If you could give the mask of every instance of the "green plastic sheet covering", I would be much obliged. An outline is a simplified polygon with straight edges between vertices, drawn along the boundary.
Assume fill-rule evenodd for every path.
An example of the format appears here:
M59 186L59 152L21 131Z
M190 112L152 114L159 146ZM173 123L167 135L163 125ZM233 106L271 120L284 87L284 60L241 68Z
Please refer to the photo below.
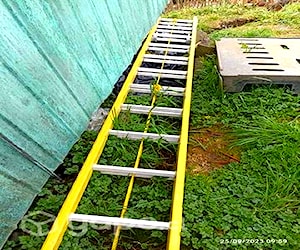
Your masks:
M72 146L86 128L92 114L112 90L114 84L129 64L140 46L142 41L167 4L167 0L9 0L1 0L0 6L0 166L0 248L30 206L34 198L51 174L60 164Z

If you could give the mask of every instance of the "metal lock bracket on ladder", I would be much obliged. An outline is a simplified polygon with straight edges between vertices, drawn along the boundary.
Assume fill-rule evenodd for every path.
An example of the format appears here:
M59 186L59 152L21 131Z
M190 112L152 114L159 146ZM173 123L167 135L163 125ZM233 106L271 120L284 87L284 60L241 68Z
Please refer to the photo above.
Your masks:
M197 17L192 20L160 18L157 23L150 31L128 75L126 80L101 129L94 144L77 177L41 249L46 250L58 249L70 222L74 221L117 226L113 243L112 250L117 248L120 231L122 226L134 228L168 230L167 250L180 250L180 237L182 226L182 218L184 191L184 186L189 123L195 48L197 25ZM171 211L171 220L166 222L124 218L128 205L135 178L151 178L156 176L174 179L173 195ZM99 171L103 174L131 176L130 181L120 217L111 217L94 215L76 214L75 212L94 170ZM145 169L138 168L143 149L143 143L145 139L157 140L161 138L168 142L178 143L176 171ZM123 167L97 164L104 148L109 135L141 141L134 167ZM183 97L183 108L155 107L156 95L152 95L152 100L150 106L128 104L124 103L129 92L148 94L153 94L153 90L150 85L133 83L137 76L149 76L155 78L155 83L152 87L156 87L159 94ZM120 112L126 110L132 113L148 115L144 131L140 132L113 130L113 122ZM181 117L181 131L179 135L158 134L148 133L151 115ZM186 87L160 86L160 78L185 80ZM165 64L178 65L186 65L188 71L164 69ZM160 68L154 68L140 67L143 62L162 64ZM182 53L184 56L173 56L174 53ZM155 51L153 54L145 53Z

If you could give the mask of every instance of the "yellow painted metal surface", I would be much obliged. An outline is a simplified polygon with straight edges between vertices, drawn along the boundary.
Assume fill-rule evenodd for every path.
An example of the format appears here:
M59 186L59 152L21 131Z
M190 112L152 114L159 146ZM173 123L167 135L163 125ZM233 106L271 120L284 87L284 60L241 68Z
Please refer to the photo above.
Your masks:
M127 95L129 91L130 84L132 83L136 76L138 68L141 64L145 53L151 41L151 38L157 27L157 23L151 30L143 46L140 51L136 60L113 106L106 119L88 156L71 189L50 231L42 247L42 250L53 250L58 248L62 240L64 234L68 226L68 221L69 215L75 211L90 179L92 174L92 166L97 163L100 156L102 152L108 137L109 131L112 127L114 118L119 114L121 105L123 104Z
M197 23L198 21L196 17L194 17L193 22L193 29L188 63L188 67L186 87L183 106L182 125L179 143L177 163L176 179L174 184L173 195L172 211L171 218L171 227L169 231L167 247L168 250L180 250L180 244L182 224L183 200L184 196L184 192L185 172L186 168L187 148L188 138L189 124L190 110L192 90L192 86L194 63L195 47L196 41Z

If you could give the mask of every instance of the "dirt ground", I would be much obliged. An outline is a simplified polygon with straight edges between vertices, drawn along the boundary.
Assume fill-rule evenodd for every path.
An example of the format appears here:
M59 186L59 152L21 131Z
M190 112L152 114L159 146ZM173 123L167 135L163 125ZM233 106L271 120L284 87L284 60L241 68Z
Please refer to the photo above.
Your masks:
M187 171L193 174L207 174L212 171L232 162L239 162L239 152L237 148L230 147L230 142L232 138L227 131L218 126L213 127L195 131L191 130L190 135L188 148L187 167Z

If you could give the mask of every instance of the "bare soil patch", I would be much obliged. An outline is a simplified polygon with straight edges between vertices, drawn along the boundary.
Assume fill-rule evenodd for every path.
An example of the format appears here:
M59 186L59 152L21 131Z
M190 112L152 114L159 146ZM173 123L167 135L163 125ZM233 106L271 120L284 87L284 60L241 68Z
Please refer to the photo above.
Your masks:
M257 21L257 18L238 18L234 19L225 21L221 21L219 24L219 26L215 28L215 30L219 30L223 29L239 27L245 25L245 24Z
M240 158L239 156L240 154L237 148L230 147L230 142L233 138L229 135L227 130L219 126L215 126L210 128L206 128L198 131L191 131L188 148L187 169L190 173L195 174L208 174L212 171L220 168L229 163L234 162L239 162Z

